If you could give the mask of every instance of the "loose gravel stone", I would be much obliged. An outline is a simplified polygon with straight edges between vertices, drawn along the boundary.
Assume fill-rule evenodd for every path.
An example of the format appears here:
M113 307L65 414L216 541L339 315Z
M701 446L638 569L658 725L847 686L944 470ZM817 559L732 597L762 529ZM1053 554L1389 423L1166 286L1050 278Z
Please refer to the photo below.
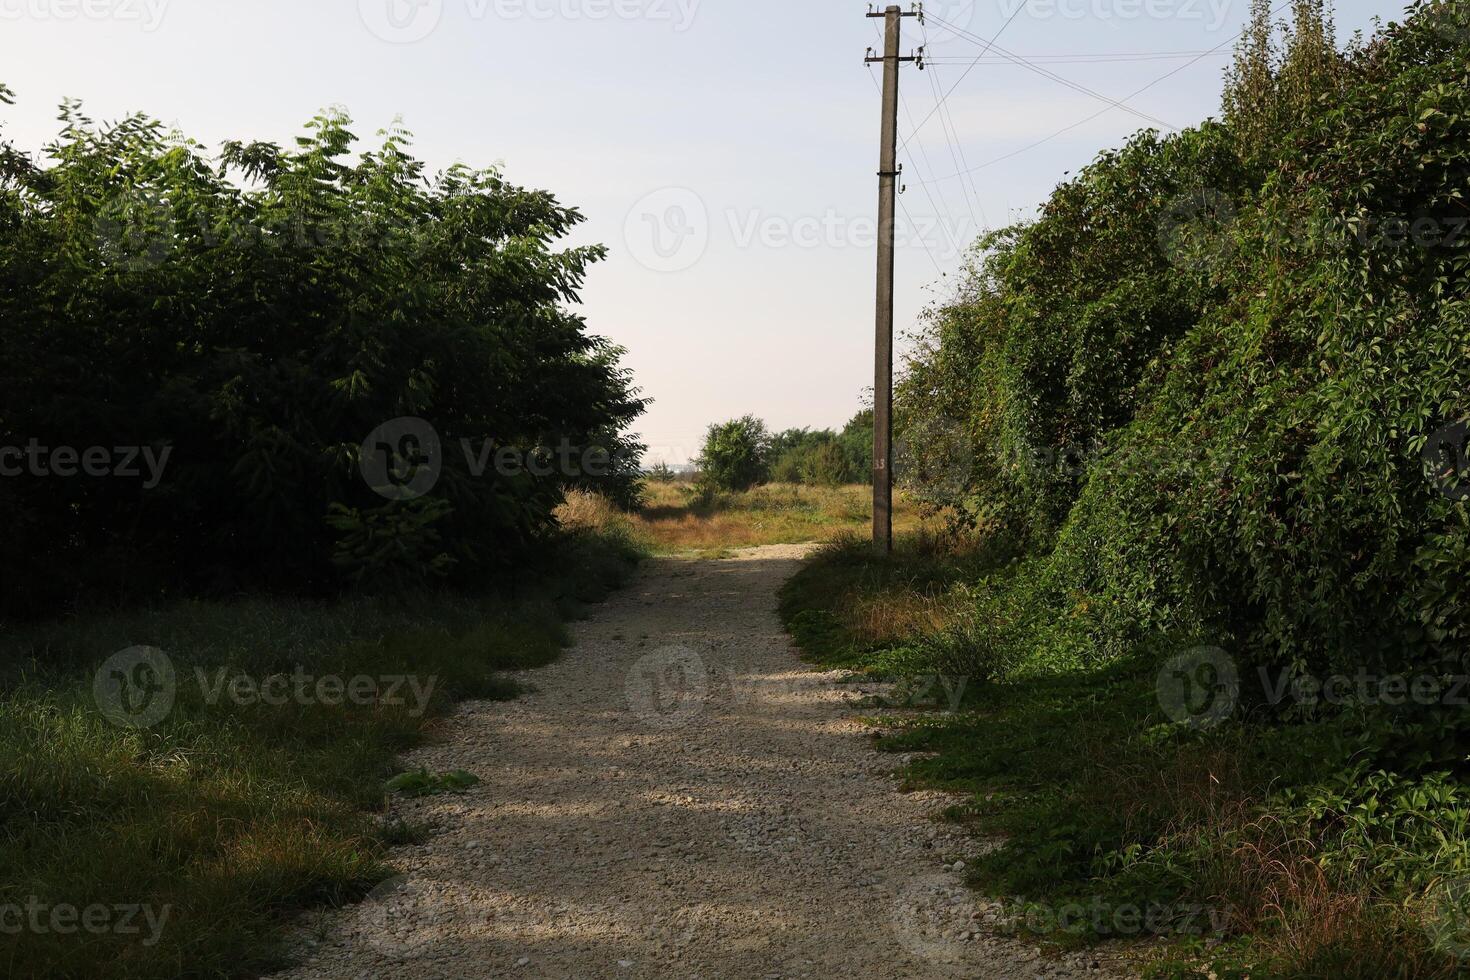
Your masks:
M1096 953L1044 956L1018 939L997 934L998 908L962 885L962 859L934 871L936 856L981 853L989 846L933 819L952 799L934 792L899 793L893 772L913 756L874 752L857 703L881 686L804 668L775 616L776 590L799 566L805 545L742 550L729 560L650 560L634 582L574 628L576 645L552 666L518 676L533 692L511 703L468 702L406 764L436 771L467 769L483 780L464 795L393 801L393 816L435 827L431 840L394 852L400 874L357 905L316 915L301 929L300 966L279 975L280 980L353 980L386 976L492 978L508 972L537 977L804 978L1072 978L1100 976Z

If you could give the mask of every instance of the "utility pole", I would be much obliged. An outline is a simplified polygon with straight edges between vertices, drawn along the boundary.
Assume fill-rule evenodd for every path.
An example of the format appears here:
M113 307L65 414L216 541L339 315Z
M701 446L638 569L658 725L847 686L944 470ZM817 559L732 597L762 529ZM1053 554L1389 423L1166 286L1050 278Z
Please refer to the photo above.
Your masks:
M873 487L873 538L876 551L885 557L892 552L892 421L895 205L901 171L897 163L897 132L899 69L901 62L915 62L922 71L922 47L917 56L900 57L900 40L902 17L918 16L922 25L922 4L910 13L893 4L880 12L870 9L866 17L885 19L885 40L883 56L877 58L869 47L865 63L883 62L884 72L882 100L877 267L877 288L875 353Z

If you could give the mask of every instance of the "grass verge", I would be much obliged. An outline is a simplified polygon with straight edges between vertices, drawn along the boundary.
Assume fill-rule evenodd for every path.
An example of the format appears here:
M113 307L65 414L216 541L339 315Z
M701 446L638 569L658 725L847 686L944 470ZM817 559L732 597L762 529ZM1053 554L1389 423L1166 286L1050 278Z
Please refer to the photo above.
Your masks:
M965 691L957 710L912 712L885 718L878 743L884 750L925 753L907 768L908 786L941 788L964 796L947 815L999 840L998 848L967 863L969 884L1005 904L1005 924L1058 948L1115 941L1153 977L1438 978L1464 975L1470 958L1470 796L1464 781L1464 709L1433 719L1382 708L1305 714L1287 720L1252 710L1248 696L1241 713L1208 726L1175 722L1161 702L1159 688L1166 641L1097 669L947 678L943 691ZM863 541L840 541L819 554L784 588L782 618L811 661L897 677L985 668L984 650L957 659L955 643L983 643L984 631L967 621L969 585L999 570L980 546L946 547L936 539L910 538L889 561L876 559Z
M0 635L0 968L11 977L247 976L283 965L278 928L295 910L358 898L385 876L384 850L409 830L382 823L386 780L395 774L397 755L415 744L462 698L511 698L516 689L502 672L551 662L569 640L563 623L626 579L640 552L624 536L582 531L566 534L539 569L524 571L513 596L436 593L392 600L359 598L324 604L284 599L178 603L159 608L82 616ZM143 662L134 654L109 663L114 653L139 646L158 649L168 659Z

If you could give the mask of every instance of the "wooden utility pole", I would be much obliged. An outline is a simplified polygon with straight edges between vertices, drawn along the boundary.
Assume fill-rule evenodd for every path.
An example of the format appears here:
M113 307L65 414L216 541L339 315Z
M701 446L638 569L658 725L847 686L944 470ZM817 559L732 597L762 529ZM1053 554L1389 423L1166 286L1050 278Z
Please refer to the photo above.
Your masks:
M877 291L875 349L873 485L873 541L878 553L886 556L892 552L892 416L894 281L895 262L894 247L895 208L900 172L897 162L897 134L899 63L913 61L922 69L922 48L918 57L900 57L901 18L908 16L922 16L922 6L910 13L892 4L881 12L869 10L868 17L885 19L885 43L882 57L875 57L870 47L866 63L883 62L883 72L877 263Z

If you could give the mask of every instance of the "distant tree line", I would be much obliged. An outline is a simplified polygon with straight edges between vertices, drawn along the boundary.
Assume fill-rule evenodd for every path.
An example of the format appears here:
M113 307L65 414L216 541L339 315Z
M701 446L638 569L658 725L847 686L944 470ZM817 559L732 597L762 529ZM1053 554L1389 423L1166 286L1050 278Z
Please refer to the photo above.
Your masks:
M697 464L702 480L716 489L740 491L768 482L829 486L871 482L873 423L871 410L862 410L840 430L792 428L772 433L763 421L750 415L709 426Z

